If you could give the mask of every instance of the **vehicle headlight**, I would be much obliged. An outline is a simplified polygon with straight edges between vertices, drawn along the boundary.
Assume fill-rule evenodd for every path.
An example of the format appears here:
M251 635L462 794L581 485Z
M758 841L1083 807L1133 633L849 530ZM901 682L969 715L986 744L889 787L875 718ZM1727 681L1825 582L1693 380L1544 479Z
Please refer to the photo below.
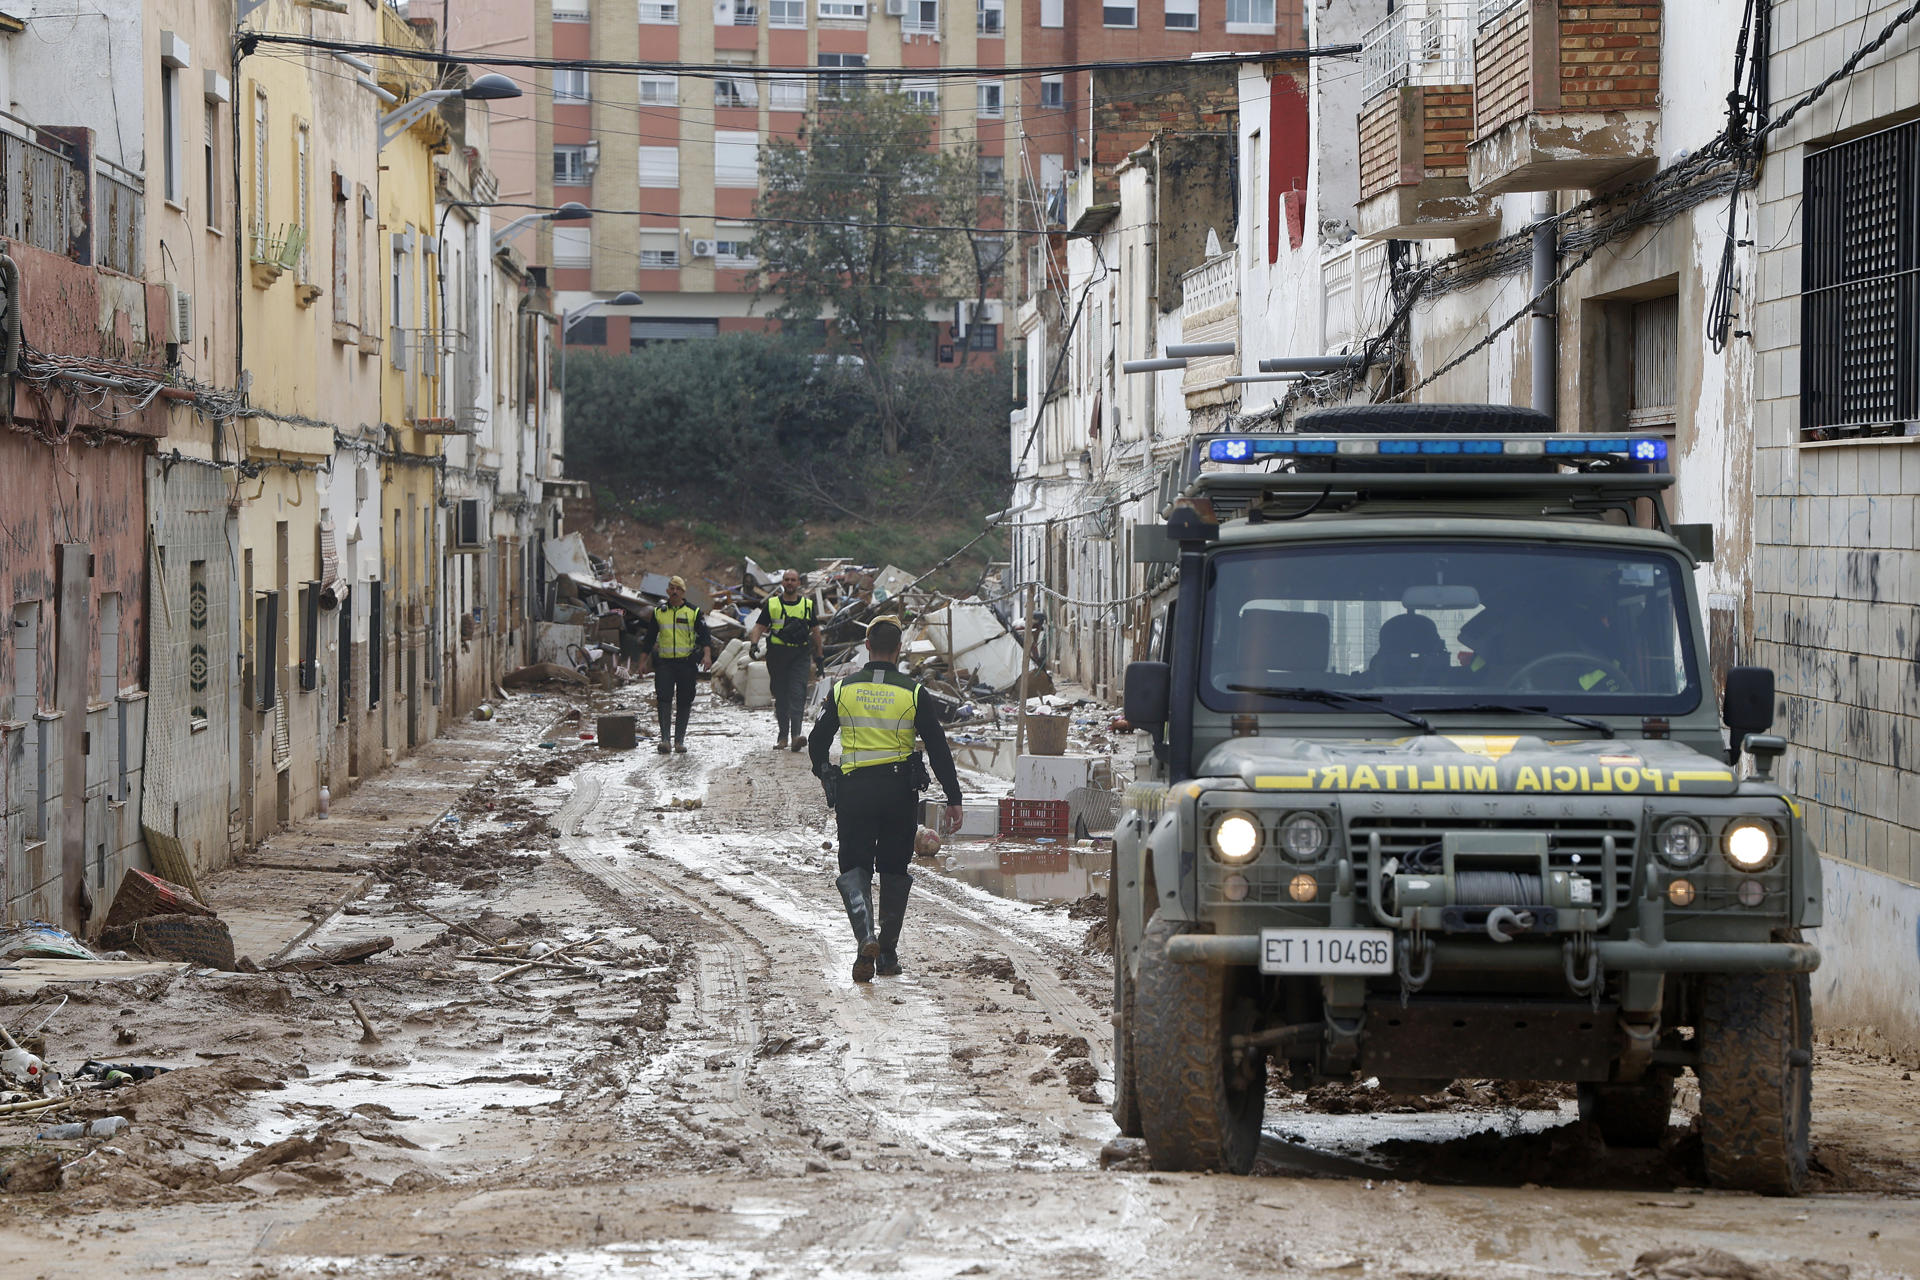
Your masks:
M1262 840L1262 828L1250 814L1235 812L1222 817L1213 825L1212 838L1214 852L1220 861L1232 864L1240 864L1252 860L1259 851Z
M1701 860L1707 849L1707 835L1701 824L1690 818L1678 817L1667 820L1657 830L1655 840L1656 851L1662 862L1671 867L1679 869L1691 868Z
M1730 826L1724 836L1724 850L1727 860L1739 870L1749 872L1761 870L1773 861L1776 843L1774 833L1767 824L1753 820L1741 820Z
M1329 841L1329 828L1324 818L1313 812L1297 812L1287 817L1280 826L1280 841L1285 855L1291 862L1304 863L1316 861L1326 849Z

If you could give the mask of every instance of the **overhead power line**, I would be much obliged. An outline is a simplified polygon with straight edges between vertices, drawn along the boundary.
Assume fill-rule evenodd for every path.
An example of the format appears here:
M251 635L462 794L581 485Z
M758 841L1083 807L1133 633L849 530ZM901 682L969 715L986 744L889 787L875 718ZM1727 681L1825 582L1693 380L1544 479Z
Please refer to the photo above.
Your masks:
M262 45L297 47L438 65L471 65L558 70L579 70L674 76L703 79L738 79L744 74L848 80L855 79L1003 78L1080 72L1186 68L1207 65L1238 65L1359 55L1362 45L1351 44L1288 50L1209 54L1202 57L1089 61L1016 65L913 67L821 67L809 65L757 65L671 61L633 61L519 56L477 51L440 52L380 44L326 39L288 33L243 31L237 37L240 54L246 56Z

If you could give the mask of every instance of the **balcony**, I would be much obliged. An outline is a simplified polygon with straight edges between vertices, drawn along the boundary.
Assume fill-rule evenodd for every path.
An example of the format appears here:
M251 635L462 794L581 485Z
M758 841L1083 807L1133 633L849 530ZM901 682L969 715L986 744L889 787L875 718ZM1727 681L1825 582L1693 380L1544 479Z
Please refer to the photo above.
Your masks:
M1184 343L1237 341L1239 337L1239 275L1235 253L1229 249L1181 275L1181 338ZM1188 410L1239 403L1240 385L1225 381L1240 370L1236 355L1190 359L1183 373L1182 388Z
M1596 188L1657 162L1662 6L1657 3L1621 4L1600 9L1567 0L1490 0L1483 5L1474 45L1474 140L1468 148L1468 184L1476 194Z
M1473 192L1468 185L1468 146L1473 134L1473 56L1478 0L1414 0L1370 31L1363 43L1363 107L1359 116L1360 166L1359 234L1372 239L1451 239L1492 224L1499 214L1493 197Z

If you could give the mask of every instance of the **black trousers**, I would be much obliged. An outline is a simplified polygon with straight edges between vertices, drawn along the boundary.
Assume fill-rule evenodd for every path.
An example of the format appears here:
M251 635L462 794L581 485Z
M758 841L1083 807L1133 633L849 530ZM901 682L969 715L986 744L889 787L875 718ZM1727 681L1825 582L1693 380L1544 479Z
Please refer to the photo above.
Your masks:
M694 658L666 659L655 657L654 670L660 738L663 743L684 738L695 693L697 667Z
M779 735L783 738L797 738L804 735L804 718L811 652L807 647L768 644L767 661Z
M910 868L917 825L917 797L911 788L903 766L874 766L846 773L839 785L835 809L839 836L839 867L843 873L860 867L886 875L906 874Z

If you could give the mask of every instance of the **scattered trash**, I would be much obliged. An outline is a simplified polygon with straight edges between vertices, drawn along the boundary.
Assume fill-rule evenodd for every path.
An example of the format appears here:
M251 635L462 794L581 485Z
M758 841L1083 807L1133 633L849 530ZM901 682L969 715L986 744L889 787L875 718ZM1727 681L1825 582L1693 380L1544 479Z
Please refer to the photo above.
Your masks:
M167 1072L171 1069L163 1066L129 1064L119 1065L88 1059L74 1075L74 1084L79 1085L92 1083L101 1089L115 1089L131 1084L144 1082Z
M75 959L91 961L100 959L98 955L65 930L44 921L31 921L0 929L0 958L11 959L26 956Z
M115 1115L98 1118L89 1123L75 1122L55 1126L37 1133L36 1138L42 1140L68 1140L82 1138L106 1138L115 1136L127 1130L130 1124L125 1117Z
M145 918L166 915L193 915L212 917L216 914L187 889L143 871L130 869L125 872L103 925L109 929L126 925Z
M477 721L488 721L494 719L495 709L491 704L483 702L473 709L472 718Z

